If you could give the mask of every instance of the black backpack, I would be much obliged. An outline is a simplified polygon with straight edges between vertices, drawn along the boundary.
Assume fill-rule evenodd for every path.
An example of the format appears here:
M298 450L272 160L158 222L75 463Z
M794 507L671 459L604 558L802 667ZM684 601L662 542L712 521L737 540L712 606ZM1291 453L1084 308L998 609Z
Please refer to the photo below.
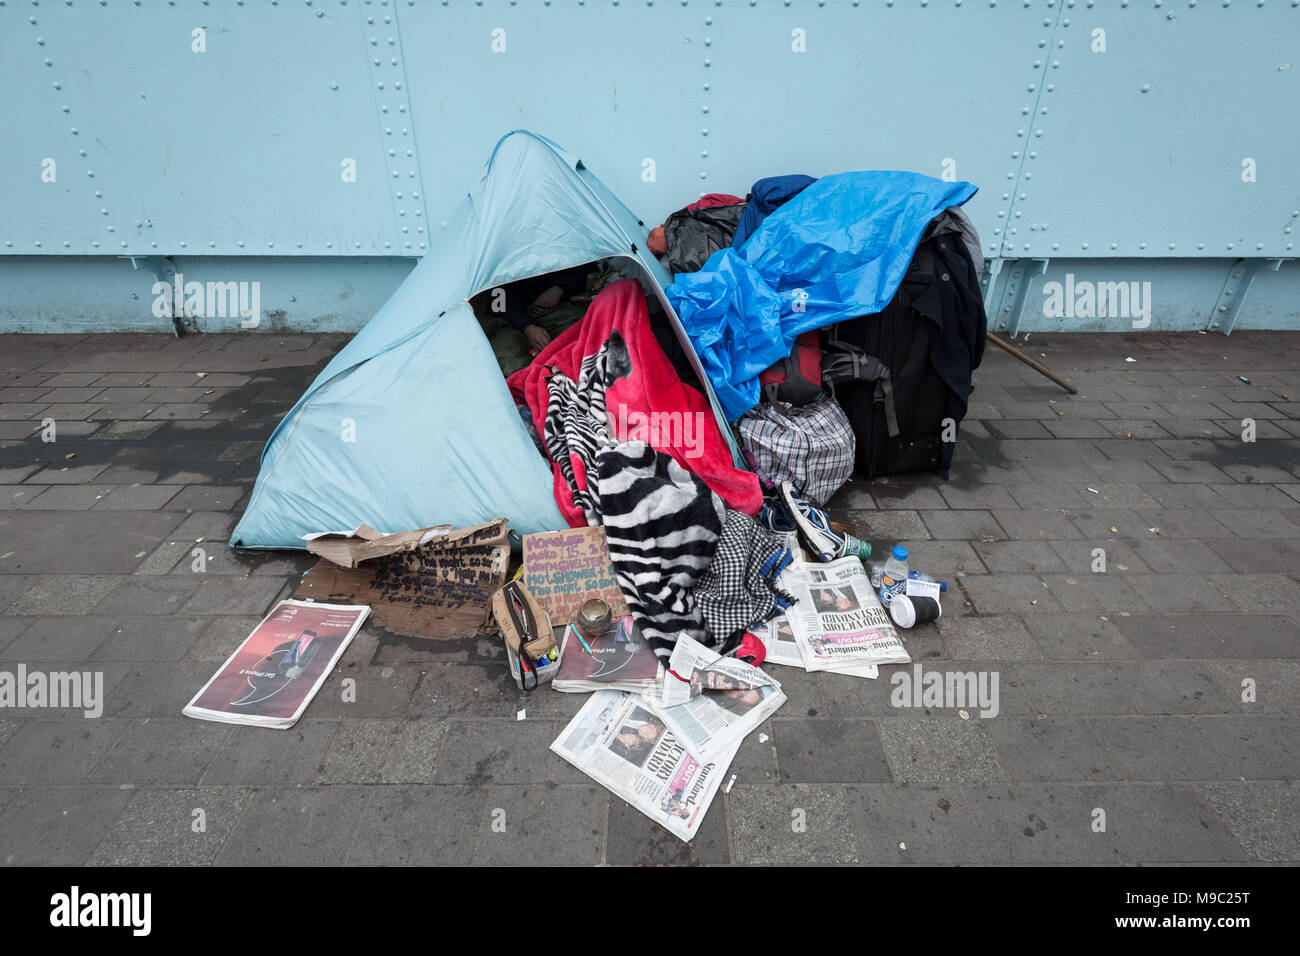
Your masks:
M946 478L956 440L943 442L945 418L959 423L966 411L971 373L981 360L987 321L973 264L958 238L945 234L922 241L896 294L883 311L834 325L824 360L823 377L848 417L856 437L856 465L860 476L871 477L917 471L937 471Z

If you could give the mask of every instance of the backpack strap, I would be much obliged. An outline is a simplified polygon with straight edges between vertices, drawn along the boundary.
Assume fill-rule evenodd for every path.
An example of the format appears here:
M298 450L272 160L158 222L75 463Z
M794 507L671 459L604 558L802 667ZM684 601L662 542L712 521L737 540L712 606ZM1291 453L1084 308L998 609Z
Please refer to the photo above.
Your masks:
M858 381L875 382L874 400L883 404L889 438L897 437L900 433L897 417L891 373L879 358L869 355L860 347L832 338L827 345L826 355L823 361L823 382L833 389L836 383Z

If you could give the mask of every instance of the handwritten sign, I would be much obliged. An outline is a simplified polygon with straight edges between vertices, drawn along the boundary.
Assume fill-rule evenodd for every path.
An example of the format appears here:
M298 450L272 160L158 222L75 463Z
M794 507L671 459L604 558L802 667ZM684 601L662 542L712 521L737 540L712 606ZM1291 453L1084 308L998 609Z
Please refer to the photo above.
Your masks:
M583 602L598 597L609 603L616 618L629 613L614 573L603 528L594 526L524 536L523 549L524 578L526 586L548 612L553 626L559 627L570 622Z
M323 559L305 576L294 597L332 603L344 602L370 604L376 624L401 635L432 638L456 638L470 635L486 622L490 597L505 581L509 560L505 518L481 526L455 531L408 550L362 562L354 568L343 567Z

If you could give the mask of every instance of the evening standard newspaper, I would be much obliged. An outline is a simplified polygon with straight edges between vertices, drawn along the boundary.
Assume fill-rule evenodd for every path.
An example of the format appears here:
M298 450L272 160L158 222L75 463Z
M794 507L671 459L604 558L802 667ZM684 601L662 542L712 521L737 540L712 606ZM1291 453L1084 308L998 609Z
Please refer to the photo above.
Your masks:
M872 589L866 569L857 557L846 557L822 564L802 563L781 580L796 599L796 605L787 612L807 671L822 670L870 676L876 674L864 672L863 665L909 663L910 658L886 612Z
M550 747L554 752L685 842L694 837L726 771L739 748L739 743L725 750L714 761L704 761L694 756L653 710L654 704L643 696L617 691L596 691Z
M766 653L765 660L769 663L804 668L804 660L792 630L788 616L783 614L767 622L750 628L749 632L763 643Z
M688 637L681 636L674 647L662 697L653 710L699 759L709 761L733 749L787 700L778 682L763 671L739 659L721 656Z

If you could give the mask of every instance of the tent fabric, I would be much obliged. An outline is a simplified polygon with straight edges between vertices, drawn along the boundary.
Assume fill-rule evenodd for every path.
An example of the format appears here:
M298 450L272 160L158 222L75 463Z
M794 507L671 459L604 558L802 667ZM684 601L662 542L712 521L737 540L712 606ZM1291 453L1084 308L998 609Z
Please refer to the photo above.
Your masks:
M754 515L762 504L762 490L754 473L736 467L723 434L704 394L680 380L652 331L642 288L635 280L625 279L610 284L595 297L585 317L550 343L530 365L506 380L516 400L527 403L535 425L545 422L552 402L550 379L556 371L582 388L604 390L601 405L608 415L614 441L645 441L703 480L729 507ZM582 508L576 501L560 463L554 465L554 494L569 525L580 527L588 524ZM583 363L615 339L626 349L609 362L617 374L598 382L589 382L583 374ZM569 455L571 469L579 489L589 490L591 480L579 455Z
M911 172L869 171L836 174L817 180L770 214L741 246L717 251L699 272L678 275L667 291L669 301L688 333L729 421L734 421L759 402L759 373L789 354L796 337L803 332L883 310L896 291L927 226L942 210L963 204L975 194L977 187L965 182L947 182Z
M521 534L568 527L551 492L551 468L534 446L467 300L476 293L505 283L614 256L636 259L661 299L670 277L645 249L646 229L577 158L542 136L515 130L497 142L485 171L420 263L366 326L328 364L274 431L262 453L260 472L248 506L231 537L231 546L302 549L304 533L349 530L362 522L387 533L445 523L463 527L505 516ZM665 298L665 310L705 388L715 416L721 413L698 361Z

